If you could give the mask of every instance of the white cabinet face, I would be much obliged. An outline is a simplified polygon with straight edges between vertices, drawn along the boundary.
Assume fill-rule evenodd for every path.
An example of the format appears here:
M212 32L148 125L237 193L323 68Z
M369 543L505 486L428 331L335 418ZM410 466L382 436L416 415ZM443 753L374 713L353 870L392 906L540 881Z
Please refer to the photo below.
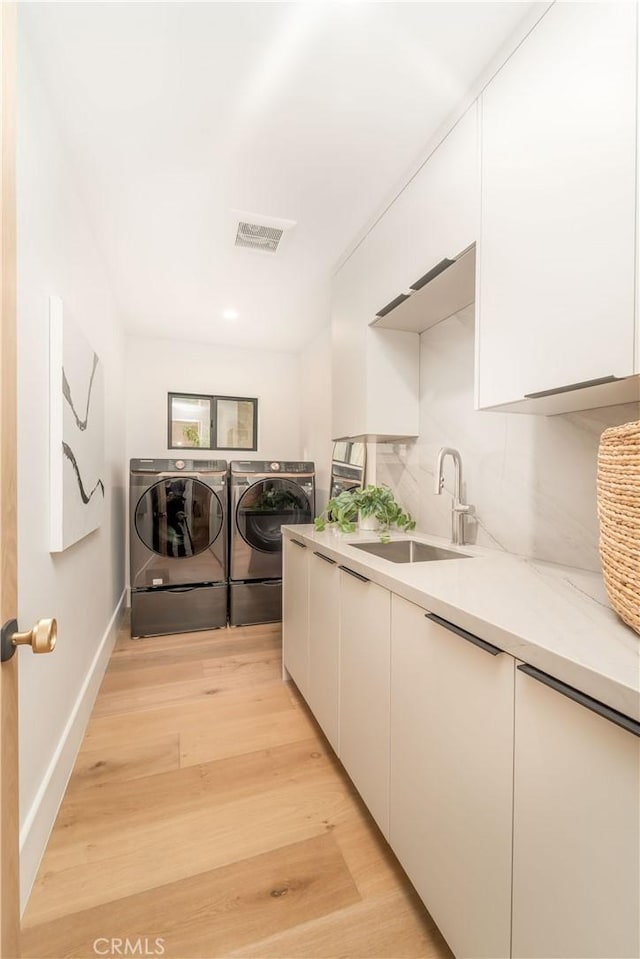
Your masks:
M516 669L513 933L513 955L519 959L634 957L640 956L640 739Z
M309 657L309 579L308 548L296 540L285 537L283 543L283 664L306 699L308 693Z
M341 570L340 585L341 596L340 609L340 759L384 835L388 836L389 718L390 622L391 593L376 584L362 581Z
M338 727L339 705L339 613L340 589L338 565L320 550L311 554L310 561L309 602L309 670L308 703L315 717L334 750L339 756L339 731Z
M636 5L629 3L557 3L550 9L485 90L481 99L481 226L478 259L479 279L477 401L481 408L523 400L524 396L608 376L624 377L634 373L634 314L636 186Z
M424 610L394 595L392 603L390 812L390 844L456 956L493 959L510 956L511 864L514 660L504 652L494 656L426 618Z
M475 102L413 177L371 231L364 242L367 246L370 264L374 266L369 278L371 296L374 307L371 317L401 294L408 292L411 286L445 259L454 259L477 239L479 202L477 106Z
M418 280L444 259L454 259L478 238L479 184L477 119L477 104L474 103L438 147L405 190L409 212L409 256L411 284Z
M332 434L334 438L346 437L362 431L366 420L366 340L368 328L366 310L363 305L364 291L366 284L366 271L360 251L356 251L334 278L332 291L331 322L332 346Z

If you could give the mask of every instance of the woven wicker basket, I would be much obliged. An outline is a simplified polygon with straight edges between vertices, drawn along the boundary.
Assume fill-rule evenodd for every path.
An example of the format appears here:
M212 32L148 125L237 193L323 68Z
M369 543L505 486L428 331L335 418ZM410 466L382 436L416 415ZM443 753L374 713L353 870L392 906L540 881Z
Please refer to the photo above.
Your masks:
M605 430L601 438L598 457L598 514L600 525L600 552L605 584L611 605L624 622L640 634L640 421Z

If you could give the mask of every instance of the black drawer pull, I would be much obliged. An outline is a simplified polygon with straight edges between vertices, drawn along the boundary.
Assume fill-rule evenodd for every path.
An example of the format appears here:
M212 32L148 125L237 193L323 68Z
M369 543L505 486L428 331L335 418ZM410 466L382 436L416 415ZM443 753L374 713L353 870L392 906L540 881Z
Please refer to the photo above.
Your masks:
M367 583L371 581L366 577L340 564L339 568L353 577L361 581Z
M438 276L456 261L445 258L418 280L410 286L410 289L417 292Z
M561 694L636 736L640 738L640 723L555 678L528 664L523 664L516 667L520 671Z
M292 538L290 541L294 544L301 548L305 549L307 548L306 544L305 544L300 541L296 539Z
M314 552L313 556L314 555L328 563L332 565L336 565L336 561L330 558L319 552L315 551Z
M525 394L525 399L532 399L541 398L554 395L583 389L594 386L615 382L624 378L611 375L579 382L556 388Z
M504 651L477 636L433 613L426 613L425 616L437 624L451 631L467 641L489 653L494 656L498 655Z
M376 317L381 318L385 317L387 315L403 302L409 298L410 294L400 294L389 303L376 313Z

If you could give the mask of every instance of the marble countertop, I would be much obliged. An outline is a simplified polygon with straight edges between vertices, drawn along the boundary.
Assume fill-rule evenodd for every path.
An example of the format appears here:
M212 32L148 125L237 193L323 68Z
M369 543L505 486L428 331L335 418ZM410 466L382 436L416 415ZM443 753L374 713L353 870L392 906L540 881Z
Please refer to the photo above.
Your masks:
M640 721L640 636L622 623L608 604L602 577L596 573L541 562L475 546L452 547L447 540L417 532L391 535L393 540L411 538L462 552L473 558L400 565L355 548L356 543L379 541L376 533L361 531L345 535L332 529L319 533L311 525L283 527L284 534L304 541L309 545L391 591L477 635L519 659L538 668L635 720Z

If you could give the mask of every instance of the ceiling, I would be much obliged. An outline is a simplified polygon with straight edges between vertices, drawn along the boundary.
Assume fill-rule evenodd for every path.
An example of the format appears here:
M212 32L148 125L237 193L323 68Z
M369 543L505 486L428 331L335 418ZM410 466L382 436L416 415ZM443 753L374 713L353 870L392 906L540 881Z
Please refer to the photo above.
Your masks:
M73 171L108 267L123 320L130 333L269 349L299 350L328 319L328 280L340 256L424 152L432 136L534 4L528 3L346 2L57 3L19 3L19 18L74 166ZM236 211L296 221L275 256L234 247ZM222 319L223 310L237 310L237 320Z

